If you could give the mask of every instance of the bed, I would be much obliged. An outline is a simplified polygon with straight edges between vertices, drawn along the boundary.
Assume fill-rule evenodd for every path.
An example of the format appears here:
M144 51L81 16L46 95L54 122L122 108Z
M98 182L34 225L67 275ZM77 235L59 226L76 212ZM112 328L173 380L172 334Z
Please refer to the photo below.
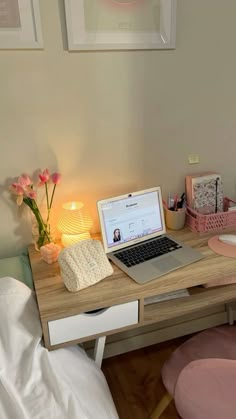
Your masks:
M38 311L33 290L27 285L17 279L9 276L0 278L0 372L0 419L114 419L119 419L105 378L102 372L86 354L83 349L78 346L60 349L50 352L41 345L42 334Z

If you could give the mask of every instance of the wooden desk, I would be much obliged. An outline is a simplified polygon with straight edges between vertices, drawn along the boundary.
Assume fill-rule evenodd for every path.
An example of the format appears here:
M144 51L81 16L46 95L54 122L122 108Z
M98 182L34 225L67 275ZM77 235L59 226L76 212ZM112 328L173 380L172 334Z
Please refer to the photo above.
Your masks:
M97 343L97 351L96 355L99 363L101 362L105 340L104 336L173 318L181 315L190 313L222 303L230 302L236 299L236 284L206 289L198 286L218 278L226 278L236 275L236 259L224 257L213 253L207 244L209 238L216 233L206 234L193 233L186 228L178 232L171 232L172 236L199 250L205 257L201 260L143 285L139 285L114 265L114 274L97 284L76 293L69 293L61 280L58 262L50 265L41 260L40 254L30 245L29 254L44 338L45 346L50 350L56 349L63 346L79 343L102 337ZM89 311L109 307L114 310L114 319L120 318L119 310L127 317L128 312L133 320L129 323L112 327L113 311L105 321L103 327L108 322L107 330L96 332L96 318L99 319L100 313L93 315L92 335L88 325L87 334L81 336L80 325L80 315ZM144 298L184 288L188 288L191 295L180 299L167 301L144 306ZM135 321L135 312L137 308L137 318ZM60 336L52 337L58 332ZM68 339L68 336L73 336L73 339Z

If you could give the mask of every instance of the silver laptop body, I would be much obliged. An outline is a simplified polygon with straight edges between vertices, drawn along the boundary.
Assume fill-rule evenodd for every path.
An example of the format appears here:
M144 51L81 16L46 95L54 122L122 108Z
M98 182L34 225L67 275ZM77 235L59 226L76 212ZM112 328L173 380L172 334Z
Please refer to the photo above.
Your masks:
M98 201L97 205L101 228L104 248L108 258L112 261L122 270L138 283L142 284L164 275L169 272L199 260L204 257L201 253L167 235L166 232L162 199L160 186L153 188L140 191ZM137 264L137 258L130 262L129 257L134 253L138 253L139 257ZM161 249L160 255L152 257L153 251L156 252L156 248ZM168 242L169 249L166 254L166 242Z

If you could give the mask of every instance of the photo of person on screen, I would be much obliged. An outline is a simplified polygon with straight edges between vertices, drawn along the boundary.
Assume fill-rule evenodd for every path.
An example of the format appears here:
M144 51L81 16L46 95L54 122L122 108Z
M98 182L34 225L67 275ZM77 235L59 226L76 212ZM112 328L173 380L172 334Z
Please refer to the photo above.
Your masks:
M120 229L118 228L116 228L113 233L113 242L117 242L121 240L121 236Z

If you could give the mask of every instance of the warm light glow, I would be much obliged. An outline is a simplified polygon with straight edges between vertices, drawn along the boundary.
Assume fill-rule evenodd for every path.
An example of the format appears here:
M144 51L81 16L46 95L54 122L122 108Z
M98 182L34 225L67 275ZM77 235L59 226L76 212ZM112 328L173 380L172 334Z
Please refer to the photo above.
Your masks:
M69 246L69 245L77 243L77 242L91 237L89 231L91 228L93 223L91 217L87 212L85 208L83 203L81 202L72 201L67 203L63 204L61 213L59 218L58 227L59 231L63 234L61 239L64 246Z
M61 241L63 246L66 247L67 247L74 244L78 243L78 242L83 240L90 239L91 237L89 232L85 232L85 233L69 235L67 234L62 234Z

